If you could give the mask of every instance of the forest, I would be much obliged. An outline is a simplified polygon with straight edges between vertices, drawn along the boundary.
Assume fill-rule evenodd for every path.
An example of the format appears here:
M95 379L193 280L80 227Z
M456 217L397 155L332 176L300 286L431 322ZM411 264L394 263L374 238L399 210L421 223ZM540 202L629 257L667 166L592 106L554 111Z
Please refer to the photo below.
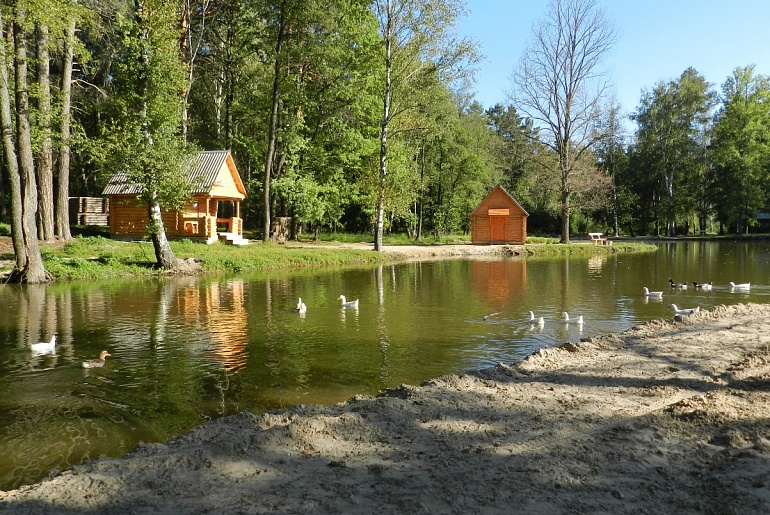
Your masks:
M483 106L472 97L474 63L483 58L473 42L459 37L456 22L467 13L462 0L5 0L0 8L0 116L3 137L0 190L0 221L9 223L21 281L40 282L45 272L36 261L38 241L71 238L68 197L98 196L115 171L122 171L142 186L149 214L181 204L190 188L183 173L198 150L230 149L249 193L242 210L245 228L268 240L275 217L292 217L295 235L342 231L372 234L379 249L383 232L406 233L413 239L469 232L469 212L499 183L529 212L529 234L568 236L593 230L616 235L664 235L746 233L761 226L762 213L770 210L770 80L741 62L719 87L690 67L671 80L645 86L630 116L612 99L610 82L594 83L602 56L618 37L594 0L552 2L550 19L582 19L586 26L543 24L515 73L510 97L493 106ZM568 67L548 57L546 43L575 28L598 42L567 57L589 65L579 75L559 76ZM160 264L166 260L162 229L153 221L149 228ZM551 113L575 113L561 119Z

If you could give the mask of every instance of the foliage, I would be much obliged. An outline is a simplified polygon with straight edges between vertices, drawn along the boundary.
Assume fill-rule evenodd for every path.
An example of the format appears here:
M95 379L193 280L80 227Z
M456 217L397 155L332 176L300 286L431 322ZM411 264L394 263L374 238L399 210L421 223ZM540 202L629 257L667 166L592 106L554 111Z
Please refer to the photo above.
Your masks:
M659 235L661 222L665 221L666 234L673 237L677 232L677 219L685 219L694 213L696 207L692 200L706 196L704 187L706 138L710 113L714 103L715 96L705 79L692 68L688 68L677 80L658 83L653 90L645 94L639 107L633 118L638 123L637 142L634 151L637 155L633 163L641 189L637 188L643 205L649 206L653 211L648 216L654 220Z
M158 0L145 0L145 11L137 19L117 13L117 21L122 38L111 66L110 95L99 146L99 153L94 156L106 169L124 172L127 184L138 184L140 189L139 201L146 205L156 202L166 208L179 208L189 196L193 186L186 177L193 161L194 151L179 134L181 107L179 92L185 80L177 47L178 35L174 30L175 12Z
M344 233L360 233L363 241L371 241L381 205L384 241L419 242L467 239L469 214L495 185L500 184L528 211L529 234L554 235L562 233L566 201L569 231L599 230L621 234L685 234L697 229L715 232L714 224L743 232L753 230L753 215L770 209L767 78L756 74L753 67L739 68L724 83L716 116L712 118L717 97L693 68L644 92L632 118L637 125L625 135L620 106L598 102L606 83L598 65L603 50L614 41L614 31L594 0L559 0L551 3L564 14L581 12L598 46L584 52L587 75L563 76L562 87L575 86L570 138L558 133L558 121L537 110L519 86L507 103L481 107L465 89L478 56L471 42L457 38L456 23L465 14L462 1L412 0L245 0L192 0L185 3L145 0L154 15L139 22L134 13L135 2L82 0L25 1L31 22L49 26L54 114L61 89L62 36L68 17L77 19L76 67L73 73L73 146L70 182L72 196L97 196L117 171L143 186L147 202L155 191L164 207L179 205L191 189L185 178L191 148L231 149L248 194L240 209L246 231L262 239L266 214L293 217L297 237L337 238ZM528 87L555 92L532 66L547 64L545 42L562 30L550 16L536 30L522 65ZM41 143L35 66L29 66L31 136L36 153ZM383 115L387 74L385 13L396 23L390 65L390 110ZM384 162L380 161L383 122L388 128ZM270 178L265 175L270 139L274 144ZM10 20L12 3L1 6L5 21ZM275 86L275 129L269 137ZM551 103L568 98L566 94L541 99ZM144 75L141 59L146 54L151 59ZM99 259L113 266L115 257L106 254ZM8 184L7 163L2 163L4 185ZM13 83L13 62L6 68Z
M737 232L747 232L749 225L755 214L768 208L770 202L770 81L767 77L755 74L753 66L736 69L723 85L723 106L717 115L709 152L714 171L711 201L719 207L719 216L724 223L734 226Z

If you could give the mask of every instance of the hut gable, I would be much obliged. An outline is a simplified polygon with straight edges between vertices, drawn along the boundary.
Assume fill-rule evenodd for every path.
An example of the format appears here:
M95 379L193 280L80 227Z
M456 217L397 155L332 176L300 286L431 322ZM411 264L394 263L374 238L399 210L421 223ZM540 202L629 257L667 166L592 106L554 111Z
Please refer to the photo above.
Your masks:
M526 220L529 215L503 187L498 185L488 194L471 214L471 231L472 243L479 244L505 243L510 244L523 244L526 240Z

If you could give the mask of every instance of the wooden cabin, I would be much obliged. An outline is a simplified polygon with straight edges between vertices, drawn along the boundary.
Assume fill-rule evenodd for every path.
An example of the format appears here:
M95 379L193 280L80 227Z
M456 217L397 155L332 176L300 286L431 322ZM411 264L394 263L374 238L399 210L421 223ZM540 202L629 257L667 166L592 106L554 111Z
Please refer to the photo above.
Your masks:
M201 151L187 178L195 187L190 199L181 210L163 210L162 218L168 238L185 238L212 243L220 239L230 243L241 244L248 241L243 239L243 221L240 215L240 205L246 196L245 189L229 151ZM111 238L132 239L146 236L149 223L147 206L138 202L137 197L140 192L140 186L128 181L123 172L114 175L102 193L109 198L110 207L109 224Z
M502 186L498 185L488 194L471 214L471 239L473 244L524 244L527 236L526 225L528 214L510 195Z

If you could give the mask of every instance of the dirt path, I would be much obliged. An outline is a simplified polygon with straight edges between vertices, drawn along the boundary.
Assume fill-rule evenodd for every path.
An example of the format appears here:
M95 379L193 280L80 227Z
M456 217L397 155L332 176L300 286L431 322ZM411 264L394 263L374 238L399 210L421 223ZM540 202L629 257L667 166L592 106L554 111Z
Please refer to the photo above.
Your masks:
M12 513L307 513L320 514L613 513L675 513L770 514L770 305L736 305L694 315L681 323L653 322L620 334L538 351L520 364L499 366L474 374L436 378L420 386L403 386L375 398L361 396L335 406L299 406L258 416L246 413L210 422L166 444L145 445L123 459L102 459L79 466L45 482L5 494L0 509Z
M395 255L398 259L415 260L427 259L466 258L472 256L488 256L492 257L526 255L525 245L483 245L461 244L442 244L440 245L383 245L383 252ZM313 247L320 246L361 250L373 250L373 244L361 243L337 243L329 244L325 243L317 244L288 242L286 246Z

